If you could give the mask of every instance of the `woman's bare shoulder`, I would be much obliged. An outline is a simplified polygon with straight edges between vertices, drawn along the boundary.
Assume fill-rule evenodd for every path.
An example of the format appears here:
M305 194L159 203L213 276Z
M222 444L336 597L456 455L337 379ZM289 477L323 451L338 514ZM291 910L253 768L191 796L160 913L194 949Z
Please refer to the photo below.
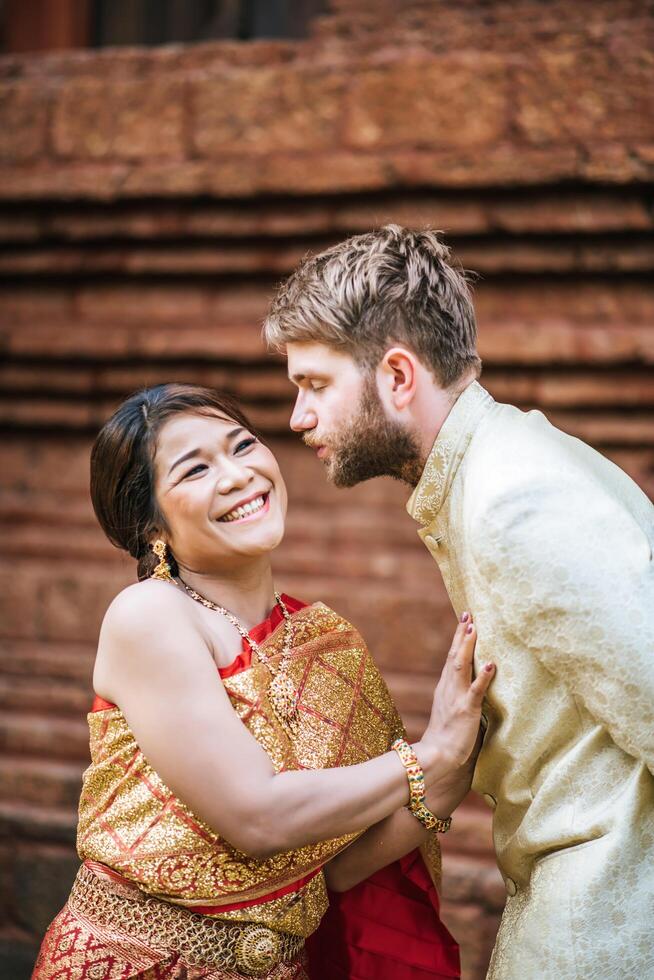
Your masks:
M188 609L188 600L176 587L169 583L148 579L129 586L116 595L108 607L103 620L102 629L117 632L148 629L151 622L159 626L166 625L171 621L179 622L180 614L184 620Z
M95 692L108 700L116 701L125 683L135 683L140 676L151 677L153 669L167 674L169 664L193 658L193 651L205 650L186 597L170 584L149 580L127 587L114 598L107 610L101 627L93 679Z

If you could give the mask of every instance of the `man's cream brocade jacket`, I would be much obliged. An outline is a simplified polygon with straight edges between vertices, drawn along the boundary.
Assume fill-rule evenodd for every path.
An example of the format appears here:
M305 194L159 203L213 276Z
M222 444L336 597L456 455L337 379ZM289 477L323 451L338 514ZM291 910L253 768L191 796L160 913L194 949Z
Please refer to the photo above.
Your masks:
M487 699L488 728L472 785L494 809L494 842L508 897L489 972L491 980L641 980L654 977L654 534L654 508L634 482L612 463L580 441L554 428L539 411L525 412L497 402L475 381L461 394L441 430L407 510L421 526L419 534L439 566L456 614L472 610L478 629L477 666L492 658L498 669Z

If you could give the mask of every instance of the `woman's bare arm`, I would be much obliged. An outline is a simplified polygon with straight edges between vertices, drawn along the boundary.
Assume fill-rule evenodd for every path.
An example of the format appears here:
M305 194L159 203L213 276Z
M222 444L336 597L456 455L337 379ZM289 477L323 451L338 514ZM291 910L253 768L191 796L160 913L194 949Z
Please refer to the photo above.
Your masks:
M433 831L427 831L406 807L402 808L368 829L364 834L325 865L325 875L328 887L335 892L346 891L378 871L404 856L423 844ZM426 797L426 803L429 809L438 816L444 818L451 815L469 790L474 768L474 760L460 780L449 780L450 786L440 785L432 786Z
M102 685L100 693L120 706L146 758L172 791L215 830L244 852L263 857L307 844L356 832L383 820L408 801L408 785L405 771L394 751L356 766L326 770L276 773L267 754L235 714L208 649L188 614L187 598L154 581L127 589L112 605L104 622L100 645ZM468 696L477 705L471 709L463 699L460 710L451 712L452 729L441 738L438 724L416 747L429 787L463 763L461 740L473 742L483 692L479 689Z

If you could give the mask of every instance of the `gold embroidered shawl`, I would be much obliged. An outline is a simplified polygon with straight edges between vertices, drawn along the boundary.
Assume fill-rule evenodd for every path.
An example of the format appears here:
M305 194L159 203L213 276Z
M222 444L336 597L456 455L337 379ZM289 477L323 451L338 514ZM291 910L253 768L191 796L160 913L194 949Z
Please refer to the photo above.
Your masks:
M354 839L355 835L310 845L260 861L241 853L194 814L165 785L145 759L121 711L116 707L88 714L92 763L85 773L79 811L78 850L81 859L99 862L134 882L144 891L167 901L220 916L261 922L305 937L315 930L328 904L322 871L294 891L288 887L313 873ZM300 727L293 736L276 721L267 696L271 672L254 657L250 667L222 680L236 712L268 754L276 771L327 768L357 764L385 752L404 729L384 682L356 628L320 602L293 613L293 648L290 673L300 695ZM280 657L283 641L281 625L261 644L269 657ZM438 846L432 843L430 861L435 879L439 872Z

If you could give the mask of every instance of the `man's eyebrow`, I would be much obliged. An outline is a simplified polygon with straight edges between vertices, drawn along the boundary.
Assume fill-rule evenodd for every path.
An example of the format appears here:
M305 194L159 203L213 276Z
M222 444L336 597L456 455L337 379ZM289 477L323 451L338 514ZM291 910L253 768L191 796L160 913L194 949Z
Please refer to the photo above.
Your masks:
M289 380L296 384L313 379L322 380L326 380L328 376L326 373L318 371L312 371L308 374L302 373L297 373L289 376Z
M177 459L171 466L168 472L168 477L176 467L189 459L202 453L202 448L196 448L189 451ZM241 432L245 431L244 427L238 426L227 434L226 439L229 440L240 434Z

